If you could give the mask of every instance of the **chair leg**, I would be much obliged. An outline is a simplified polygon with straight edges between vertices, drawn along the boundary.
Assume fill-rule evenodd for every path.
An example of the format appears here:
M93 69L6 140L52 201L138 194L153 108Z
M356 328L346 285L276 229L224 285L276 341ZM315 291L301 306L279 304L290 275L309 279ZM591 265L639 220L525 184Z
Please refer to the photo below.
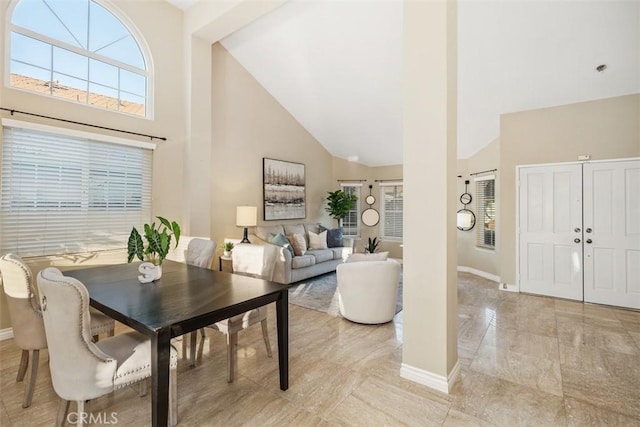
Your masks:
M65 425L68 412L69 411L70 401L64 400L65 399L60 399L59 407L56 422L56 426L58 427L62 427Z
M23 403L23 408L27 408L31 405L36 382L39 362L39 350L32 350L31 361L31 370L28 383L26 387Z
M170 371L169 386L170 386L169 399L169 410L170 424L173 426L177 425L178 421L177 386L177 369L173 367Z
M237 333L233 333L231 334L227 334L227 364L228 382L231 383L234 381L234 374L236 370L237 362Z
M269 358L273 357L272 356L272 352L269 338L268 333L268 326L267 319L263 319L261 322L262 331L266 349Z
M77 411L76 418L77 416L76 427L80 427L84 426L84 421L89 419L90 408L89 401L79 400L81 401L77 401Z
M149 380L145 379L139 382L139 396L142 397L146 396L148 388L148 381Z
M192 331L190 334L190 366L193 367L195 366L196 362L197 339L197 331Z
M22 351L19 369L17 375L16 380L17 382L21 382L23 380L27 370L29 362L29 351L23 349Z
M200 328L200 334L202 339L205 339L206 337L205 329L204 328Z

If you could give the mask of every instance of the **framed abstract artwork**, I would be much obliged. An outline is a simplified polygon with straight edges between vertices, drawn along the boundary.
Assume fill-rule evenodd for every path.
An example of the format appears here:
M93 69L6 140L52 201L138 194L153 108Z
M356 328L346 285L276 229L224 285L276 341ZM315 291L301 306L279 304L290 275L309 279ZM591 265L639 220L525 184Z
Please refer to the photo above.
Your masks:
M305 182L305 165L303 164L266 158L263 158L263 188L264 210L264 220L304 219L306 217Z

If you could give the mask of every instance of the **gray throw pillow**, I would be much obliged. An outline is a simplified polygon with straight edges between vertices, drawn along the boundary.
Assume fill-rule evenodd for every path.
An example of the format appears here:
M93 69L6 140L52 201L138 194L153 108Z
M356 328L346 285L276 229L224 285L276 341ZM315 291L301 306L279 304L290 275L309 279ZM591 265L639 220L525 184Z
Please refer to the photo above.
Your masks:
M343 232L342 228L329 229L321 225L320 226L320 232L327 230L327 245L329 248L336 247L344 247L343 238Z
M291 254L292 258L294 255L294 251L289 241L284 234L280 233L276 234L270 233L267 238L268 242L285 248L289 250Z

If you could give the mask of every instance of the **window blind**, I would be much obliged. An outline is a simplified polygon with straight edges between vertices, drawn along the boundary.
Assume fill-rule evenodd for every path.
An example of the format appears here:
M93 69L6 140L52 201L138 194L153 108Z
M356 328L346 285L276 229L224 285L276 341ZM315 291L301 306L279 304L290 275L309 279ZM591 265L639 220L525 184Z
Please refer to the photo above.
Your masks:
M403 236L403 187L402 183L386 182L380 184L382 204L382 238L390 240L402 240Z
M343 236L353 236L351 237L359 236L359 229L360 207L361 203L360 198L362 184L358 183L342 183L341 186L342 190L348 195L355 195L358 199L353 208L349 212L346 217L342 219Z
M495 216L496 212L495 205L495 174L482 177L475 178L476 194L477 223L476 238L476 246L489 249L495 249Z
M101 141L77 135L67 135L38 129L9 126L3 120L3 138L0 201L0 252L17 252L22 257L99 251L124 247L132 226L138 227L151 220L152 153L150 149L135 146L135 140L129 145ZM83 131L83 135L93 135Z

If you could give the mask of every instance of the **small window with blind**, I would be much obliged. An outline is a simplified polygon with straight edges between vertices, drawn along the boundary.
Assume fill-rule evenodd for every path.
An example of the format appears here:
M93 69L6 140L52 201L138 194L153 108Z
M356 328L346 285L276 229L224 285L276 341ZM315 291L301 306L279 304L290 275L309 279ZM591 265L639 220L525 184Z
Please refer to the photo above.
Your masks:
M341 189L348 195L354 195L357 197L357 201L347 215L342 220L343 235L350 237L358 237L359 235L360 202L361 184L357 184L341 183Z
M389 240L403 240L403 185L400 183L380 183L381 190L382 210L381 218L382 226L382 239Z
M3 119L3 135L0 201L0 253L14 252L24 257L88 252L124 248L131 228L149 222L151 216L152 150L156 145L84 132L66 130L7 119Z
M476 246L492 250L495 249L495 234L496 224L495 219L496 215L495 198L495 176L490 176L480 177L475 179L476 193L477 225L476 238Z

